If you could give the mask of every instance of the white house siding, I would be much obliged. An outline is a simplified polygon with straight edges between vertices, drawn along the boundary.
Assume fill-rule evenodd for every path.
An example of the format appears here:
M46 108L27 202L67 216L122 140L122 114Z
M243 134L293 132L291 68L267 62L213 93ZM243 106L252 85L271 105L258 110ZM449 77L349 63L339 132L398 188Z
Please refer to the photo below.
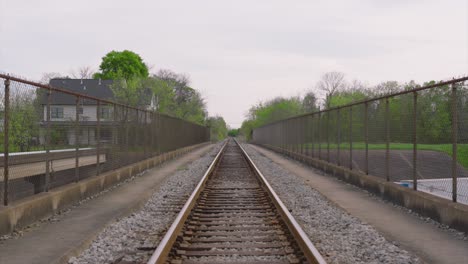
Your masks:
M58 122L62 121L66 122L75 121L76 113L76 105L51 105L51 107L63 107L63 118L52 118L52 115L50 120L54 122ZM95 132L95 128L82 126L79 140L81 145L92 145L96 144ZM93 122L97 121L97 105L85 105L80 107L84 108L83 109L83 114L80 115L80 121L89 121ZM69 128L67 131L67 140L68 144L72 145L76 144L75 136L75 132L74 128ZM39 140L40 140L40 144L45 144L45 130L41 128ZM43 106L43 111L44 115L42 120L47 121L47 106ZM110 108L109 117L112 117L112 112ZM110 119L101 119L101 121L107 121ZM108 107L106 106L100 106L103 107Z
M53 107L62 107L64 111L63 110L64 115L63 118L52 118L52 115L51 117L51 121L71 121L75 120L76 114L76 106L72 105L51 105L51 109ZM80 107L84 108L83 109L83 113L80 118L84 121L97 121L97 106L95 105L85 105ZM47 120L47 106L44 106L44 119L42 120Z
M80 145L94 145L96 144L95 135L95 128L90 128L84 127L80 129L79 141ZM75 130L70 128L67 132L67 137L69 146L70 145L75 145L76 143Z

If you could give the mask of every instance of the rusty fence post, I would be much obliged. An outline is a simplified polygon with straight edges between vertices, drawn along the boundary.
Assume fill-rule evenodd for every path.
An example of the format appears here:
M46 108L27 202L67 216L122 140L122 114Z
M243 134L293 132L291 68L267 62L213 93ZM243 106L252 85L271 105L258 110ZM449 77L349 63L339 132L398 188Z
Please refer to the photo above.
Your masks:
M136 119L134 123L133 132L134 133L131 133L136 135L136 137L132 137L132 145L138 157L140 157L141 151L140 147L141 145L141 139L142 137L144 142L144 134L142 133L140 134L141 127L140 126L140 121L141 123L140 117L140 113L138 109L136 109ZM132 160L132 162L136 162L134 161Z
M336 125L337 131L337 165L340 166L341 164L340 148L341 140L341 112L339 108L337 111L337 127Z
M107 159L111 159L112 165L111 163L111 168L114 169L116 168L117 160L118 159L120 158L121 154L120 155L121 150L119 142L120 140L121 131L120 126L121 125L119 121L118 120L118 109L116 104L112 104L112 112L113 110L112 117L113 120L112 125L112 145L111 150L107 152L108 156Z
M148 158L148 147L150 139L149 140L150 135L149 134L150 130L148 129L147 128L148 121L147 120L147 112L145 109L144 114L144 123L142 126L142 127L144 130L144 136L143 134L144 140L143 142L144 146L144 155L145 159Z
M320 160L322 159L321 154L321 146L322 144L321 133L322 135L321 130L322 130L321 123L321 115L322 115L319 111L318 116L318 127L317 125L318 131L318 157Z
M79 155L80 135L79 112L79 107L80 97L76 95L75 117L75 181L78 182L79 180Z
M452 172L451 170L452 176L452 200L453 202L457 202L457 159L457 152L458 130L458 115L457 92L457 88L455 84L452 84L452 95L451 93L452 99L451 101L452 119Z
M288 135L286 129L288 122L287 120L283 122L283 133L284 145L283 152L286 156L287 155L288 145Z
M385 120L386 140L386 145L385 164L385 170L386 180L389 181L390 181L390 175L389 170L390 170L389 166L390 148L390 120L389 103L389 99L390 98L386 97L385 102Z
M314 158L315 158L315 151L316 131L316 127L318 126L315 126L316 121L315 120L315 114L312 114L311 117L311 146L311 157Z
M349 121L350 119L349 126L349 162L349 167L351 171L353 168L352 161L353 163L352 149L353 151L353 141L352 124L353 126L352 117L352 106L350 106L349 109Z
M299 132L297 119L293 119L293 131L294 139L293 137L294 154L297 154L298 152L298 144L299 140L298 139L299 137L298 132ZM293 159L297 159L297 157L298 156L294 155Z
M311 138L310 127L311 129L311 115L308 115L306 119L306 133L305 137L306 145L305 143L306 148L305 151L306 151L305 155L308 157L310 157L310 149L309 142Z
M301 116L302 123L301 127L301 131L302 149L301 153L302 155L302 160L305 161L307 161L304 158L306 151L306 132L306 124L307 116L303 116L302 118Z
M368 175L369 173L369 165L368 160L369 162L368 144L369 140L368 139L368 102L365 102L365 106L364 121L364 130L365 142L365 174Z
M330 162L330 112L332 111L327 111L327 121L326 129L327 145L327 162Z
M44 192L48 192L50 185L50 167L51 163L50 156L51 134L50 128L51 118L51 89L47 90L47 95L46 116L46 120L45 149L46 153L45 158L46 171L45 175L45 179Z
M5 87L4 104L4 124L3 122L4 130L4 180L3 178L4 184L3 201L5 206L7 206L9 201L9 144L9 121L10 99L10 80L6 79L4 82Z
M151 148L150 155L152 158L154 155L154 148L155 150L154 142L155 144L154 137L154 120L155 122L154 115L154 111L151 111L150 114L150 144Z
M413 189L417 191L417 122L416 124L417 118L417 92L413 92L413 130L412 128L413 136L413 168L412 172L413 180Z
M96 137L97 141L96 142L96 175L99 175L100 173L100 153L101 153L100 149L101 129L101 112L102 112L101 108L101 104L100 100L97 101L96 114L97 120Z
M125 152L128 156L129 150L129 125L130 121L129 112L129 108L127 107L122 106L123 110L121 111L125 111L124 126L125 131L124 134L125 142L124 149L125 147ZM125 161L125 165L128 164L128 160L126 163Z

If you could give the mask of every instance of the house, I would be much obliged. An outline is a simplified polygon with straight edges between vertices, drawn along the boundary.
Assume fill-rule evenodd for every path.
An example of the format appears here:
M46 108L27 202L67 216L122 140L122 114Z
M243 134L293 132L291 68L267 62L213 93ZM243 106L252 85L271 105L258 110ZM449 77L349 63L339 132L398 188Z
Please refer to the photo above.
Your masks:
M97 104L96 100L82 99L79 102L78 112L79 120L79 132L78 141L80 145L96 145L98 113L100 118L101 127L100 131L101 137L100 142L104 143L112 141L112 128L114 123L113 106L111 105L101 104L99 113L97 111ZM51 142L52 145L76 145L75 129L76 125L76 96L58 92L52 92L50 100ZM49 82L50 86L62 89L72 92L106 100L114 101L114 94L111 88L113 80L81 79L53 79ZM47 125L47 94L44 93L40 101L43 112L43 116L41 124L40 141L41 145L45 143L45 129ZM150 89L144 89L144 93L142 97L142 102L138 105L142 108L150 110L154 109L154 96Z

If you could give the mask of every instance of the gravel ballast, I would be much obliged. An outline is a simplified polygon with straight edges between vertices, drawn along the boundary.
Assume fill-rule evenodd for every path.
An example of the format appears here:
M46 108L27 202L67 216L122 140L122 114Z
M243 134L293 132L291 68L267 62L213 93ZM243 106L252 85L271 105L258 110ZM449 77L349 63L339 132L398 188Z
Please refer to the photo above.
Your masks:
M245 143L243 147L262 172L277 193L307 234L328 263L423 263L418 257L395 245L388 241L371 226L360 221L332 203L318 192L306 184L304 180L290 173Z
M97 236L88 249L84 250L78 257L72 257L68 262L74 264L93 263L145 262L149 258L182 207L221 147L223 143L217 143L213 149L199 159L178 170L172 175L164 179L160 186L142 208L128 216L118 220L109 225Z

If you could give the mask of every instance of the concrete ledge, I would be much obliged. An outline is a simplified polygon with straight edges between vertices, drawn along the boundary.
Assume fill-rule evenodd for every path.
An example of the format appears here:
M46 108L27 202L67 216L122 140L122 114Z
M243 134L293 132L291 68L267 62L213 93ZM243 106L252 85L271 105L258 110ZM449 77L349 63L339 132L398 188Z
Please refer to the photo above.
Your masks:
M178 149L123 167L119 169L103 173L98 176L88 178L78 182L66 185L53 189L46 193L40 193L15 202L8 206L4 207L0 207L0 235L9 234L15 229L24 227L34 222L49 216L74 204L88 197L95 195L108 188L145 170L158 165L166 161L210 143L208 142L203 143Z
M288 156L331 174L340 179L364 189L384 199L412 210L423 216L429 217L434 220L458 230L468 233L468 205L457 203L426 193L418 191L405 187L399 185L374 176L368 175L321 160L289 151L271 145L256 144L260 146Z

